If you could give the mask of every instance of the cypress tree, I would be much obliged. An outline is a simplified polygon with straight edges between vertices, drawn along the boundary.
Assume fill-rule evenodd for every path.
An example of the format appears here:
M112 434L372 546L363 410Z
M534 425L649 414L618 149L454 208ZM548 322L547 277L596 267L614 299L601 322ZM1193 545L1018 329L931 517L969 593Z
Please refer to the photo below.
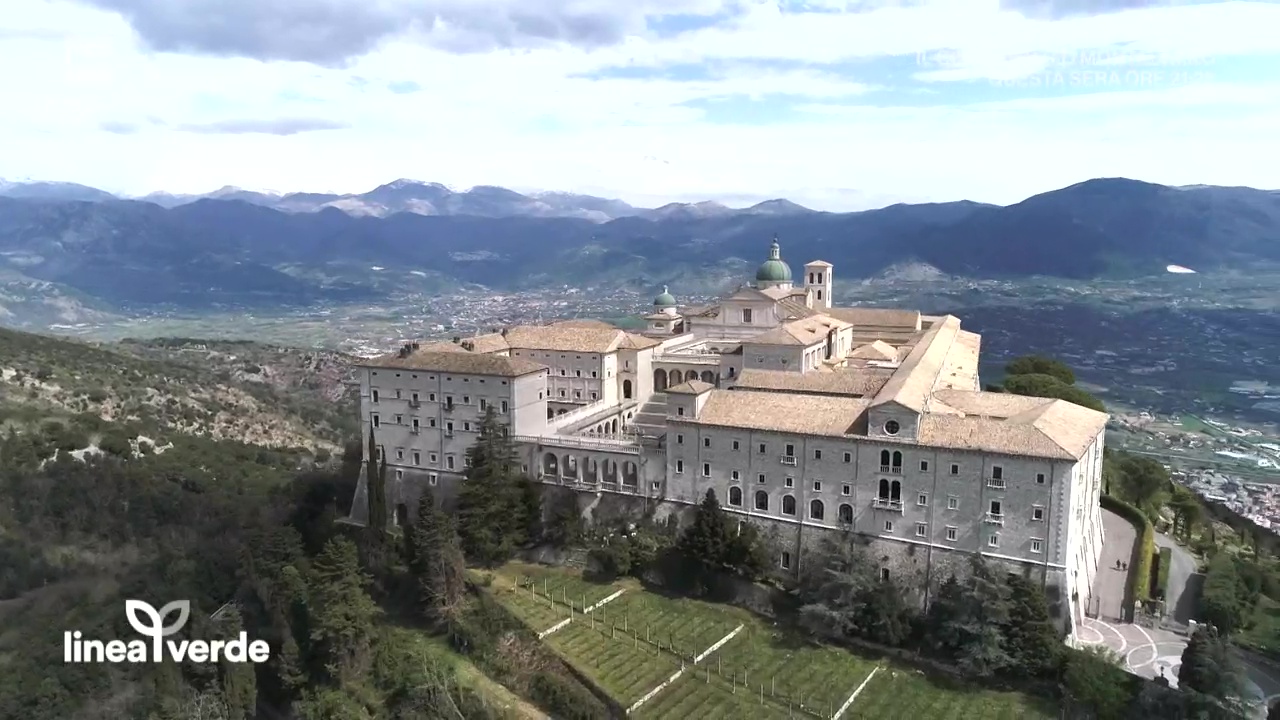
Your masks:
M411 547L412 558L409 562L409 567L418 587L419 604L428 619L443 620L450 618L462 595L464 587L464 562L456 527L452 518L436 509L432 494L427 490L419 501L416 520L405 534L413 539L407 544Z
M334 680L344 681L357 676L363 669L368 660L374 620L379 610L365 589L370 580L361 570L355 545L340 536L329 541L314 562L311 583L311 638L324 661L326 671Z
M478 441L466 452L469 462L459 491L457 505L457 530L463 550L469 558L486 565L497 564L510 558L516 549L527 541L531 515L529 481L522 475L518 456L504 426L498 420L495 412L491 406L482 421Z

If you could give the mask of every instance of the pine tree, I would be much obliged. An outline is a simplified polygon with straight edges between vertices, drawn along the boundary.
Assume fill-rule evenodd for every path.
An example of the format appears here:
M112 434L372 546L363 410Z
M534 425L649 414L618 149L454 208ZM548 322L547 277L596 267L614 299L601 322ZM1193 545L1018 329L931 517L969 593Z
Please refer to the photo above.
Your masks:
M418 587L420 607L428 618L437 621L451 618L463 593L464 585L464 563L456 528L451 517L437 510L431 493L427 490L420 499L416 519L405 535L411 537L412 557L408 565Z
M1049 615L1047 599L1044 592L1022 576L1010 575L1007 581L1009 590L1010 610L1009 621L1005 631L1005 646L1010 656L1011 667L1035 676L1047 677L1057 669L1062 647Z
M388 525L387 518L386 480L386 460L385 456L379 461L375 436L373 426L371 425L366 459L367 493L369 507L368 516L368 526L371 538L376 542L381 543Z
M1178 678L1179 688L1200 693L1220 701L1232 700L1240 697L1242 688L1242 677L1241 668L1227 640L1212 626L1200 625L1192 636L1182 654Z
M519 458L504 426L498 420L495 412L491 406L482 421L478 441L466 452L469 462L458 494L457 509L457 526L462 548L468 557L479 563L488 565L500 563L510 558L518 547L527 542L530 519L528 480L521 475Z
M359 674L368 660L369 648L374 628L373 622L379 610L364 588L370 581L360 568L356 546L344 538L334 538L328 542L314 562L311 581L312 614L311 637L330 677L342 681Z
M219 671L222 696L226 703L228 720L244 720L256 717L257 693L256 673L253 665L245 663L235 663L227 661L223 658L219 665ZM239 609L232 605L225 610L219 620L218 634L220 638L228 640L235 639L244 628Z

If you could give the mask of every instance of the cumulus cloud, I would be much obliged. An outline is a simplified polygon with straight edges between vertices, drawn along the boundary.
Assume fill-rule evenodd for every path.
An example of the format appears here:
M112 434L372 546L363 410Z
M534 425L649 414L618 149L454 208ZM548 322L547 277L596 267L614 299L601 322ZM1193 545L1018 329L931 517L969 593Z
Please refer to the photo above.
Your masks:
M317 131L344 129L348 127L346 123L316 118L278 118L274 119L229 119L200 123L187 123L176 126L178 130L197 133L216 134L261 134L281 136L288 136Z
M1197 0L999 0L1002 8L1016 11L1029 17L1057 19L1078 16L1098 15L1129 10L1194 4Z
M574 0L568 3L561 0L79 0L125 17L147 46L155 50L273 60L303 61L328 66L339 66L374 49L386 38L408 33L449 51L464 53L504 48L529 48L557 42L592 48L615 43L646 30L646 17L689 13L712 14L723 10L721 0Z

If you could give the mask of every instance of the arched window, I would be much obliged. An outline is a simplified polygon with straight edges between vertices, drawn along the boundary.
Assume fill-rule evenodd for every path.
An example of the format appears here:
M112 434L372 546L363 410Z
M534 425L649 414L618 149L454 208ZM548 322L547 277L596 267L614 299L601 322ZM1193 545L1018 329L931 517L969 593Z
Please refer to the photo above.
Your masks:
M891 492L890 496L892 501L901 501L901 482L896 480L891 483Z
M547 419L549 420L553 419L555 414L553 409L549 408L548 407L547 414Z
M735 486L729 488L728 495L728 503L732 506L742 506L742 488Z
M879 487L878 498L887 500L890 496L890 482L886 479L881 479L879 482Z
M769 497L767 492L762 490L755 493L755 509L758 511L768 511L769 507Z
M558 460L555 454L551 453L547 453L544 457L543 466L543 474L558 475Z
M903 463L903 455L900 451L896 451L892 453L892 466L896 471L900 471Z
M631 380L628 379L623 381L623 391L624 399L632 399L632 385Z
M794 497L790 495L785 495L782 500L782 513L786 515L796 515L796 502Z
M840 504L838 512L840 522L846 524L853 524L853 509L851 505L847 504Z
M888 467L890 464L890 460L891 456L889 450L882 450L880 454L880 465L883 467Z
M825 508L823 502L817 499L811 501L809 508L809 518L815 520L823 520Z
M734 367L730 366L728 369L728 377L732 379L733 378L734 378L736 374L736 370Z

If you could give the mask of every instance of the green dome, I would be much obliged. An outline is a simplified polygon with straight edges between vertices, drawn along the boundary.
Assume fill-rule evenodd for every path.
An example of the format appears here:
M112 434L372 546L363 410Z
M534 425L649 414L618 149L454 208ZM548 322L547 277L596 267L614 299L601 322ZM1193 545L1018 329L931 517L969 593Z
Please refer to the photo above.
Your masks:
M775 238L771 246L770 257L758 269L756 276L757 282L771 282L778 283L789 282L793 279L790 267L780 258L780 246Z
M662 293L655 298L653 305L660 308L671 307L675 307L677 304L676 299L668 291L667 286L664 286Z

